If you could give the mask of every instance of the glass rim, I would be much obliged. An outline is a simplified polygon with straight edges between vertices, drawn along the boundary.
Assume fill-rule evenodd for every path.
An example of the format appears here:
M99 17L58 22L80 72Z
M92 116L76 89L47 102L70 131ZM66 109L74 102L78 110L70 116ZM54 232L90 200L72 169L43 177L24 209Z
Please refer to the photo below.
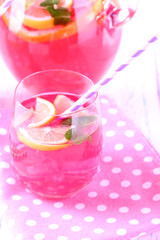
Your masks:
M75 71L63 69L47 69L49 70L44 70L35 72L28 75L21 80L17 85L15 89L14 98L14 106L17 101L20 107L26 111L28 112L32 112L38 116L39 114L39 117L42 113L37 112L32 109L30 109L26 107L18 100L16 100L17 93L18 91L20 86L22 86L23 82L27 79L31 77L42 73L49 72L66 72L75 74L81 76L91 83L92 86L90 87L94 86L94 84L90 78L86 76L81 73ZM51 115L53 114L48 114L48 116L55 116L55 118L59 118L57 117L64 118L70 117L72 116L82 112L85 110L87 110L96 103L97 100L98 102L99 92L97 92L92 96L93 100L84 108L83 109L83 105L77 110L76 111L65 114L61 113L62 114L57 114ZM34 95L35 99L36 97L40 97L42 96L41 94L45 94L46 92L42 92L44 93L38 94L40 95ZM82 97L85 93L81 95L78 95L78 99L77 100ZM60 94L62 93L67 94L70 92L66 92L62 91L64 92L59 92ZM53 93L57 93L58 96L58 92L54 92L53 90ZM70 94L73 95L77 95L75 94ZM90 99L86 102L87 103ZM51 92L47 92L48 93L50 93ZM28 99L23 99L26 100Z

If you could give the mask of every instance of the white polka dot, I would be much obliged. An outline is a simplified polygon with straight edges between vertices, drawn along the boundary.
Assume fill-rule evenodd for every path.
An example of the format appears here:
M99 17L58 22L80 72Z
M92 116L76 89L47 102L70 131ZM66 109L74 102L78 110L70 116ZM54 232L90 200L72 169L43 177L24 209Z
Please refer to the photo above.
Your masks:
M56 202L54 205L55 208L60 208L64 206L65 205L61 202Z
M148 163L146 162L152 162L153 160L154 159L150 156L146 156L145 158L144 156L144 162Z
M8 169L10 167L9 163L5 162L6 161L1 161L0 164L0 168Z
M75 205L75 208L79 210L84 209L85 208L85 204L83 203L79 203Z
M99 234L100 234L104 233L104 229L100 228L96 228L95 230L94 228L94 233Z
M105 156L103 159L104 162L108 162L107 163L112 161L112 157L110 156Z
M0 214L4 214L7 210L8 209L8 205L4 203L3 205L1 202L0 207Z
M37 205L41 205L42 204L42 200L38 199L34 199L33 202L33 204Z
M81 227L79 226L72 226L71 229L71 231L76 232L77 232L81 231Z
M132 171L133 175L138 176L142 174L142 171L140 169L136 169Z
M149 208L142 208L141 211L143 214L147 214L151 212L151 209Z
M108 137L113 137L115 135L115 131L113 130L108 130L107 132L106 130L105 136Z
M7 130L4 128L0 128L0 135L6 135L7 134Z
M160 219L159 218L155 218L151 220L151 223L156 225L159 224L160 224Z
M30 226L34 226L38 223L34 220L31 219L26 221L26 225Z
M123 213L127 213L129 210L129 208L127 207L120 207L119 210L119 212Z
M113 167L115 168L112 168L112 173L117 174L121 172L121 168L117 167Z
M14 178L10 177L11 178L7 178L6 182L11 185L14 185L16 182Z
M160 193L156 194L153 196L153 201L160 201Z
M47 227L49 227L49 229L51 229L55 230L59 228L59 225L57 224L51 224Z
M87 222L93 222L94 221L94 217L90 216L88 216L84 218L84 221Z
M106 118L102 118L102 125L105 125L107 123L107 119Z
M152 185L152 183L150 182L147 182L143 183L142 187L145 189L149 189Z
M124 187L129 187L131 185L130 181L126 180L122 180L124 181L121 181L121 186Z
M106 205L98 205L97 208L98 211L106 211L107 207Z
M129 163L133 161L132 157L128 156L124 157L123 161L126 163Z
M19 211L24 212L25 212L29 211L29 207L25 206L20 206L19 209Z
M14 240L22 240L23 238L23 234L19 233L16 235L16 239Z
M67 240L69 239L65 236L58 236L57 240Z
M119 151L123 149L124 147L125 146L121 143L119 143L115 145L114 148L115 150Z
M1 119L2 115L0 112L0 117Z
M105 221L108 223L115 223L117 221L116 218L109 218Z
M34 239L37 240L41 240L45 238L45 235L41 233L38 233L34 235Z
M104 179L102 180L101 180L100 184L103 188L104 187L108 186L110 182L108 181L110 180Z
M109 108L108 111L110 114L117 114L117 112L118 112L116 108Z
M11 218L12 219L9 219L7 223L7 227L12 228L13 228L15 223L15 219Z
M137 201L135 200L140 200L141 198L141 196L137 194L133 194L132 196L131 194L131 199Z
M127 232L126 229L118 229L117 232L118 235L122 236L126 235Z
M46 218L50 217L52 215L48 212L42 212L40 213L41 217Z
M71 220L72 219L72 215L70 214L66 214L62 216L62 219L67 220Z
M4 151L9 153L10 152L10 148L9 145L7 145L4 147Z
M128 222L130 223L128 224L135 225L139 224L139 221L136 219L132 219Z
M109 196L111 199L117 199L119 196L119 194L117 193L110 193Z
M135 133L134 132L133 130L129 130L125 131L125 136L129 137L133 137Z
M23 198L19 195L13 195L12 198L12 200L21 200Z
M126 122L124 121L119 121L121 120L117 121L117 125L118 127L122 127L126 125Z
M134 145L134 149L137 151L142 151L144 147L143 144L139 143L137 143Z
M108 100L104 98L103 97L100 101L101 103L108 104Z
M156 175L160 175L160 167L153 169L153 173Z
M88 195L88 197L93 198L97 196L97 192L89 192Z

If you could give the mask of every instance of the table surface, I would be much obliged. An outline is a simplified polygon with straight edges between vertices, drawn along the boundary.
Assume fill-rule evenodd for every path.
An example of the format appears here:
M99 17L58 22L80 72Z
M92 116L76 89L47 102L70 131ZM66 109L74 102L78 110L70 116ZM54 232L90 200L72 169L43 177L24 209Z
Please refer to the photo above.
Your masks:
M151 142L158 152L160 152L159 138L160 134L160 129L159 125L160 119L160 109L157 84L160 78L158 79L156 56L158 60L158 47L160 51L160 44L156 43L150 47L124 71L119 74L113 81L103 88L102 92L112 97L120 108L135 124ZM120 47L116 58L108 73L108 77L118 64L125 62L129 55L136 50L141 48L146 40L157 33L160 33L160 29L158 25L160 19L158 10L160 6L159 0L139 0L138 10L133 19L128 23L127 23L123 29L123 33ZM0 70L1 74L0 89L0 107L10 107L13 99L14 90L17 84L16 80L7 68L0 55Z
M11 116L11 112L3 109L0 110L0 147L0 170L1 174L0 189L0 210L1 220L0 239L9 240L27 240L31 239L38 240L53 240L53 235L55 240L119 240L158 240L160 236L160 197L159 179L160 177L160 158L132 122L128 120L111 100L105 96L100 96L100 106L102 111L103 137L102 157L100 165L99 172L90 184L75 196L67 199L46 199L31 193L25 186L21 184L12 168L10 151L8 141L8 130ZM17 161L21 161L26 155L25 148L21 147L22 152L17 152ZM92 155L96 150L95 146L91 144L88 149ZM57 163L53 156L53 166L59 168ZM45 174L45 164L43 161L43 174Z

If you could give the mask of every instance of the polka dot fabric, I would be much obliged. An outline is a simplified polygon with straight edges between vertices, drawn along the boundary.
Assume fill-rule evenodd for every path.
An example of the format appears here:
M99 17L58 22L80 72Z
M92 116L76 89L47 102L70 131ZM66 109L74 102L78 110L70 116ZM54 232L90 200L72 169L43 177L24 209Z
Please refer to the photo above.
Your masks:
M158 229L160 228L160 160L158 155L132 123L126 119L115 105L110 102L106 97L101 96L100 100L102 113L103 135L104 139L103 144L103 155L100 172L95 178L93 182L76 196L69 199L57 200L49 200L40 198L33 194L23 187L17 179L11 165L11 158L8 143L9 145L8 133L11 116L10 111L4 110L0 110L0 169L1 173L0 190L1 197L0 212L2 221L1 224L1 238L7 240L44 240L112 240L143 239L145 240L156 239Z

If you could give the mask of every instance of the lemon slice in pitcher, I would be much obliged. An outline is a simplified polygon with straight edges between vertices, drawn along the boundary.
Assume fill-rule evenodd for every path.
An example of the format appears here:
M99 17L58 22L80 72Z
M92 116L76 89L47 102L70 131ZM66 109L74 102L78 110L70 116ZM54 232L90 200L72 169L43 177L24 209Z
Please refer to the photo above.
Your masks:
M46 9L42 8L39 7L39 10L37 10L37 5L43 1L41 0L35 0L32 5L32 0L27 0L31 2L25 12L24 17L23 24L20 29L16 35L26 41L33 42L41 42L57 40L65 38L77 33L78 32L82 30L86 24L87 23L91 21L101 12L102 8L102 0L96 0L98 1L91 0L92 4L90 9L89 9L84 13L76 19L73 16L73 21L64 26L58 25L54 26L54 18L50 15ZM6 25L9 26L10 16L10 8L9 8L2 17ZM67 7L65 8L70 8L73 0L61 0L61 5ZM0 0L0 6L4 1L5 0Z

